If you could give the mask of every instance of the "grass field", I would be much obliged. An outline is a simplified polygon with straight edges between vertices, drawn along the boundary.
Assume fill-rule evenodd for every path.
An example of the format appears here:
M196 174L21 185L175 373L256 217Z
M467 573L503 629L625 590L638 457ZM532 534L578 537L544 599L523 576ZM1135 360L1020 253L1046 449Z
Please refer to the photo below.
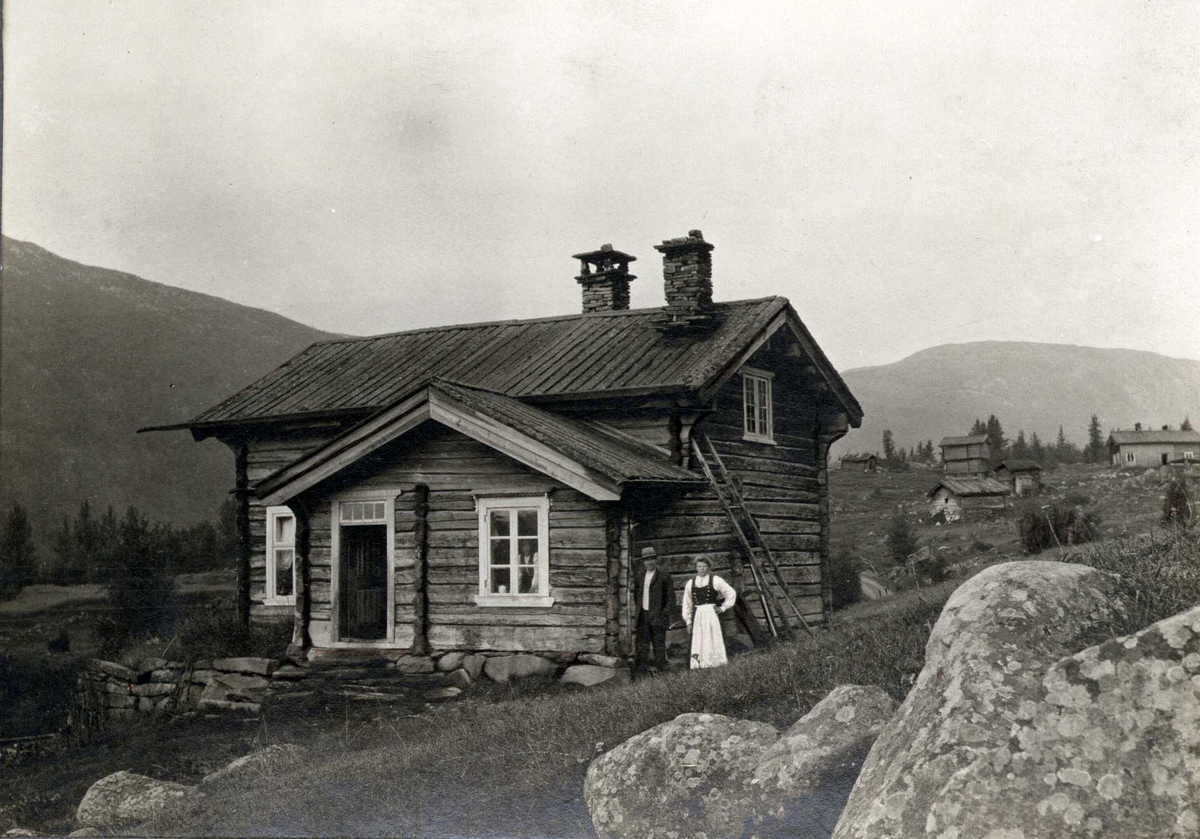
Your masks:
M199 715L115 732L107 741L0 775L0 831L16 825L48 832L65 832L78 802L92 781L123 768L190 784L236 757L272 743L295 742L314 750L302 766L265 773L251 782L215 788L189 811L147 829L149 833L247 835L591 836L591 826L582 799L582 779L591 758L632 735L686 711L709 711L789 726L831 688L842 683L877 684L901 699L921 667L929 629L953 588L982 567L1021 556L1011 518L939 526L928 523L923 497L938 475L915 471L891 474L831 473L833 546L850 546L862 567L892 568L883 539L887 517L898 504L908 513L923 544L949 554L955 580L846 609L814 637L740 657L721 670L676 673L631 684L583 690L546 680L476 685L460 699L437 707L342 702L301 718L282 716L268 705L262 721ZM1107 540L1069 557L1121 574L1131 607L1127 618L1111 626L1113 634L1127 632L1200 601L1200 567L1195 540L1162 537L1158 525L1163 487L1154 481L1098 468L1067 467L1049 475L1040 502L1069 499L1098 511ZM26 610L0 626L34 661L47 656L44 636L86 604L67 596L44 612ZM1157 533L1147 540L1121 536Z

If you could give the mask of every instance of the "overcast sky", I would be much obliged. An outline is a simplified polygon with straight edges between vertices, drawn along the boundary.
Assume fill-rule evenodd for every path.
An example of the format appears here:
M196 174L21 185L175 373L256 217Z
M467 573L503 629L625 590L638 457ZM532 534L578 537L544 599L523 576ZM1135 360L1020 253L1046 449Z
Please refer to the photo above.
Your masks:
M1091 0L776 3L284 2L5 0L3 231L75 259L272 310L325 330L362 334L438 324L575 312L581 299L570 254L609 242L636 255L633 306L661 305L661 261L651 245L696 227L713 243L717 299L787 295L836 366L887 363L931 345L982 339L1031 340L1135 348L1200 359L1200 79L1200 3Z

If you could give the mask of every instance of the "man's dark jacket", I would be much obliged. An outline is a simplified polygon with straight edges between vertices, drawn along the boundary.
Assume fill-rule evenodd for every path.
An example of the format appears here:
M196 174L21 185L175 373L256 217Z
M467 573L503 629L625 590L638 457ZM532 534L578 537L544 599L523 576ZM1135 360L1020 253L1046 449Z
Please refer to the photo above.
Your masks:
M650 626L658 628L667 628L675 618L676 605L674 589L670 574L658 568L650 584L649 599L650 607L649 611L643 611L643 592L645 584L645 570L637 575L633 594L637 607L636 618L639 622L648 616Z

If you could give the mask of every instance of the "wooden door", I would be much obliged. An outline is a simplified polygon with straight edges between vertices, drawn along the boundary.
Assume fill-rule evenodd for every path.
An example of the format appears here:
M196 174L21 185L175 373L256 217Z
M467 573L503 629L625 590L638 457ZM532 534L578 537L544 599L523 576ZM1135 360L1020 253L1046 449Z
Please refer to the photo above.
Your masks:
M387 562L386 558L387 534L386 525L359 525L341 528L340 535L340 635L342 639L381 640L386 638L387 600Z

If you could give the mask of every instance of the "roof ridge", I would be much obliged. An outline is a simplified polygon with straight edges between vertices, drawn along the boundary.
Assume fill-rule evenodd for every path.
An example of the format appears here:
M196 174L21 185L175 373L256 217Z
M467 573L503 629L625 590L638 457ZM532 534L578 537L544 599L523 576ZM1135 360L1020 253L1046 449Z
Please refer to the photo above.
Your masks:
M461 329L470 329L577 319L615 317L641 315L665 310L666 306L655 307L546 316L534 318L518 318L423 327L365 336L346 336L315 341L308 346L320 346L339 343L350 343L383 339L405 335ZM764 297L715 302L713 306L744 306L783 298L779 295L769 295Z

